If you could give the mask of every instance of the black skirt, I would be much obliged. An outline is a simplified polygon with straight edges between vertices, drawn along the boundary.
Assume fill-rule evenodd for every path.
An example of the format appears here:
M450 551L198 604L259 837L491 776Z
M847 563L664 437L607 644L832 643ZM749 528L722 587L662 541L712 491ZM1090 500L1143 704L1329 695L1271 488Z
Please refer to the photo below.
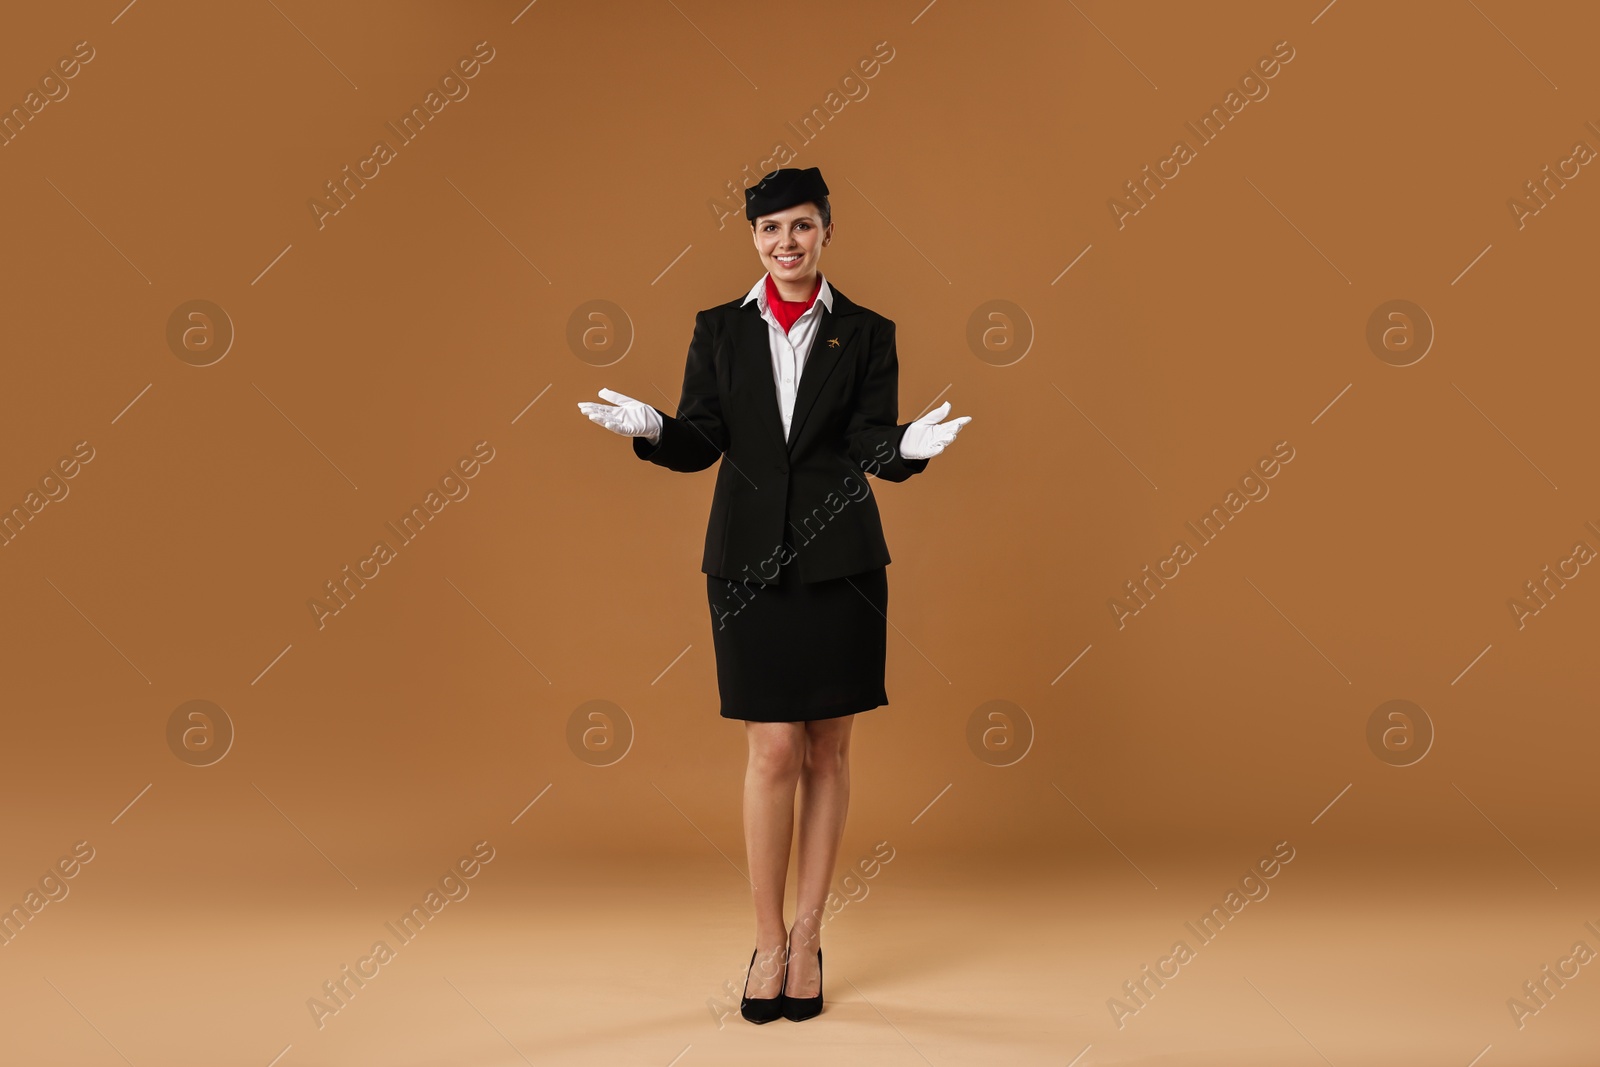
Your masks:
M765 722L794 722L834 718L886 705L885 674L888 593L886 567L813 583L802 582L792 561L781 567L777 583L763 586L706 575L722 718Z

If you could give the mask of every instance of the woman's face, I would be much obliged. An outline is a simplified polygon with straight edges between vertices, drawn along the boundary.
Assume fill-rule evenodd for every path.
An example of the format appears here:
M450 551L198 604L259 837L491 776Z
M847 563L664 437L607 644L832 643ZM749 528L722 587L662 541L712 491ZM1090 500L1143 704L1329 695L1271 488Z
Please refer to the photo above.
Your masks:
M830 241L833 228L831 221L825 232L819 227L820 219L816 204L808 202L755 219L753 237L755 246L763 264L776 281L802 282L818 272L822 248Z

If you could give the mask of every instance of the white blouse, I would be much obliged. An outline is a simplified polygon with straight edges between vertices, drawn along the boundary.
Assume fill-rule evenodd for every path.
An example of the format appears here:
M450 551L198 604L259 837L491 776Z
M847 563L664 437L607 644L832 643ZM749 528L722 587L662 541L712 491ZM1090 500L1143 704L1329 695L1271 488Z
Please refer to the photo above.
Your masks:
M785 332L770 309L766 293L767 274L763 273L741 303L741 307L754 298L767 325L773 368L773 377L786 441L789 433L800 377L824 310L832 311L832 291L824 275L815 300L797 319L789 332Z

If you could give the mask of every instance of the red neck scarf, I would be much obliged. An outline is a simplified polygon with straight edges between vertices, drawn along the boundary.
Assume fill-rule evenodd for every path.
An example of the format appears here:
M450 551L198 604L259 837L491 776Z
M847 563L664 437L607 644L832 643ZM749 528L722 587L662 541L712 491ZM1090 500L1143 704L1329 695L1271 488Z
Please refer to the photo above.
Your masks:
M799 317L814 303L820 291L822 277L819 272L815 286L807 299L799 301L791 301L781 298L770 272L765 277L766 295L769 309L787 334Z

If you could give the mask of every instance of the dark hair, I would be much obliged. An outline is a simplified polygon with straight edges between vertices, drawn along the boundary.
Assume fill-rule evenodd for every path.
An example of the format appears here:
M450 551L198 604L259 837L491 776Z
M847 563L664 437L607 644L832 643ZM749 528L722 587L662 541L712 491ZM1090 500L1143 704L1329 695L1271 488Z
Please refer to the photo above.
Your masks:
M831 207L827 197L823 196L812 202L817 207L820 220L820 229L824 230L831 224ZM751 219L750 223L754 232L758 220Z

